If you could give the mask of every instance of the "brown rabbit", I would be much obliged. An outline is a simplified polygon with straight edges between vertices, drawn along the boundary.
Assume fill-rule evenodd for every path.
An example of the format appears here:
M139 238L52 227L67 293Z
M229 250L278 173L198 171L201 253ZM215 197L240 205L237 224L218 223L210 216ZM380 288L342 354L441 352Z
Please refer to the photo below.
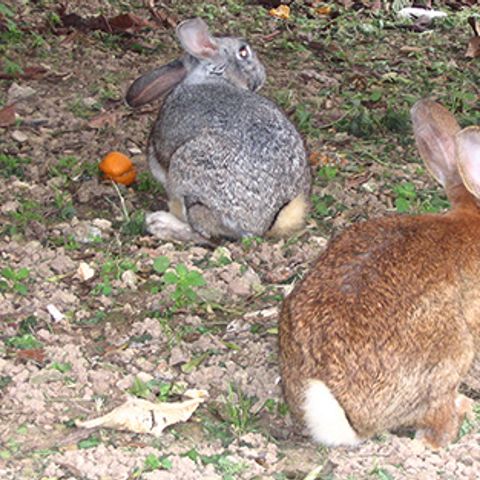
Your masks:
M330 446L353 445L375 434L401 427L415 427L418 436L434 448L444 446L456 438L462 417L471 409L471 400L457 393L459 385L478 360L480 352L480 169L480 127L471 127L461 130L454 118L445 108L429 100L422 100L415 104L411 112L417 147L429 171L442 184L452 205L449 213L414 216L395 215L355 224L332 240L311 271L285 300L281 314L279 334L280 357L284 394L293 414L305 422L314 440Z

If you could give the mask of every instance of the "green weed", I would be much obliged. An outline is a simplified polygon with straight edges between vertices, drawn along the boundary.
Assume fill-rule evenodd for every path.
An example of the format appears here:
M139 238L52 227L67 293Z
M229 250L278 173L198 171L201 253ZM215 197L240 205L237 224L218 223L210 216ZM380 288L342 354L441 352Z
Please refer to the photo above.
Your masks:
M246 396L239 388L232 384L229 384L225 401L226 419L229 423L233 431L237 435L241 435L254 429L256 422L256 416L250 411L254 403L254 399Z
M11 156L4 154L0 154L0 175L6 178L13 176L15 176L21 179L25 178L25 171L24 167L31 163L31 159L13 156Z
M15 292L22 295L27 295L28 291L28 284L30 272L28 268L24 267L17 270L10 267L6 267L0 270L0 291L8 292L7 291Z
M144 471L165 470L170 470L173 465L171 460L166 456L157 456L153 454L149 454L145 459L144 464Z
M174 304L175 309L183 308L192 305L198 301L198 295L194 289L207 285L200 271L190 270L183 264L177 264L173 270L168 270L170 266L170 261L167 257L163 256L156 259L153 264L153 269L158 273L162 274L162 282L166 285L174 285L175 288L170 297Z
M5 340L6 346L20 350L28 350L41 348L44 345L38 340L37 340L35 336L31 334L22 334L24 335L19 335L11 337Z

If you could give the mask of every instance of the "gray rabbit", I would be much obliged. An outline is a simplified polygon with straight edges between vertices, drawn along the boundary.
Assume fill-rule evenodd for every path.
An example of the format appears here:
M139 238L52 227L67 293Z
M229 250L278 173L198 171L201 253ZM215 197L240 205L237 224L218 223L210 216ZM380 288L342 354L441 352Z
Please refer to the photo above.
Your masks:
M265 82L265 70L252 49L242 38L212 37L204 21L197 18L181 22L175 32L186 53L182 58L156 69L137 79L129 88L126 98L128 104L137 107L168 93L148 140L148 161L152 174L165 187L169 200L169 212L155 212L147 215L147 227L152 234L161 239L207 243L224 238L235 240L250 236L286 236L302 227L306 216L311 179L311 175L301 137L286 117L273 102L255 93Z

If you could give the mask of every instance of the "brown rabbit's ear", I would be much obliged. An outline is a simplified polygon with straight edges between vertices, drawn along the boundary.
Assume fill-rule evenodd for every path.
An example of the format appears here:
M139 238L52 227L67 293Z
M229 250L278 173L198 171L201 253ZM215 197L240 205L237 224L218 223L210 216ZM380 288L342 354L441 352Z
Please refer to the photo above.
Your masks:
M167 93L184 79L188 71L181 60L176 60L166 65L158 68L136 79L128 90L125 98L127 103L132 107L137 107L145 104L159 98Z
M191 55L198 59L213 59L219 52L219 47L217 42L209 33L207 24L201 18L194 18L196 19L187 20L179 24L176 29L177 36L183 48Z
M476 198L480 199L480 127L473 126L462 130L456 136L458 167L462 179L465 186Z
M433 177L444 187L461 183L461 179L458 172L457 167L455 144L455 135L461 130L454 116L445 108L439 104L430 100L423 99L415 103L411 110L411 116L415 138L418 150L427 168Z

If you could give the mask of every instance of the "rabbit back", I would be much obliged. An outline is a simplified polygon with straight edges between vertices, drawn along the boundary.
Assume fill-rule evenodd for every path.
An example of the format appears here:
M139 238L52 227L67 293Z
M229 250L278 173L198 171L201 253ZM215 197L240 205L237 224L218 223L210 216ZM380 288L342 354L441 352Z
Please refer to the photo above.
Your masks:
M480 273L479 216L447 214L441 217L433 215L418 217L388 217L355 225L333 240L311 272L285 301L281 316L279 335L283 385L286 397L294 413L303 418L312 380L323 382L344 410L351 426L361 439L376 433L401 426L418 426L419 419L427 415L432 403L452 395L471 366L474 355L475 320L480 313L479 301L469 302L480 293L474 280Z
M273 222L278 211L285 205L300 194L308 194L310 183L310 172L301 138L293 126L273 103L259 95L233 87L226 82L202 84L182 84L168 97L153 128L149 143L157 161L167 173L166 188L170 197L189 197L213 209L241 235L262 235Z

